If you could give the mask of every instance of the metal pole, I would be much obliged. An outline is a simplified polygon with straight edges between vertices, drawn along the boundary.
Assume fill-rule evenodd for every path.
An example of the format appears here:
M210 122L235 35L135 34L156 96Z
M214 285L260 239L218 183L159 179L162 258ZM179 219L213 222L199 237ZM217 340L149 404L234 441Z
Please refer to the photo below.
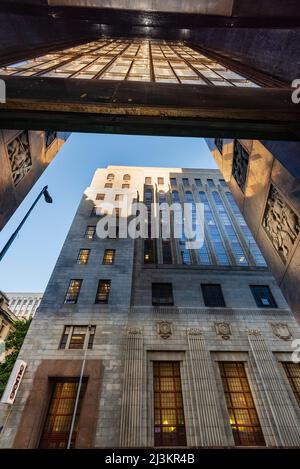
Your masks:
M75 422L77 410L78 408L80 394L82 383L85 366L86 362L86 358L88 347L86 346L84 356L82 363L79 381L77 391L76 398L74 406L72 418L70 430L68 439L67 448L65 449L70 449ZM89 332L91 327L91 326L89 324L88 329ZM87 343L86 345L88 345L88 341Z
M16 237L17 237L18 233L24 224L26 220L37 203L46 190L47 191L48 186L45 186L39 194L34 202L24 217L15 231L11 236L0 253L0 261L2 260L11 245Z

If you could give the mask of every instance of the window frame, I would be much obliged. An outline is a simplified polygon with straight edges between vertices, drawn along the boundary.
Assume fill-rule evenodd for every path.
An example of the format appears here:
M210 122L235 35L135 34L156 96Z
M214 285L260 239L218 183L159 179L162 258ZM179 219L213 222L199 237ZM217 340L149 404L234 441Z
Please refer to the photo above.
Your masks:
M102 261L102 265L113 265L115 261L116 249L115 249L108 248L104 250ZM112 252L112 262L106 262L105 260L105 256L106 256L108 251Z
M95 304L108 304L109 300L110 293L111 289L111 279L99 279L98 284L95 300ZM101 294L100 290L101 284L105 284L106 282L108 286L108 291L104 294L106 295L104 300L100 300L100 296Z
M83 281L83 279L79 279L75 278L77 279L70 279L69 284L67 291L65 295L64 304L77 304ZM75 299L71 301L68 301L68 296L70 296L69 290L70 290L72 281L73 282L79 282L79 285L77 294Z
M278 306L275 300L270 287L269 285L249 285L251 293L258 308L270 309L274 308L278 308ZM270 301L270 305L264 305L261 300L263 299L261 295L259 298L258 294L259 293L255 294L254 290L259 288L264 289L268 292L268 298L265 299L271 300Z
M87 349L91 350L93 347L94 340L96 332L96 325L65 325L63 331L58 348L61 350L83 350ZM87 329L84 335L84 339L82 343L82 347L71 347L72 338L75 334L74 330L77 328Z
M211 283L201 283L200 285L205 308L206 307L213 308L213 307L220 308L226 308L226 304L221 284ZM211 299L212 295L212 292L208 292L208 290L210 289L207 287L213 288L211 287L216 288L217 291L218 289L218 293L217 298L222 301L216 301L215 304L207 304L210 302L209 299L208 294L209 293Z
M173 284L170 282L152 282L152 305L157 307L162 306L174 306L174 301ZM155 288L158 288L158 286L164 286L166 289L166 286L170 287L169 295L168 298L169 302L156 301L155 298L158 299L158 297L161 301L163 297L161 293L160 296L154 294L155 292L154 293ZM167 299L167 297L165 294L165 299Z
M87 265L89 262L89 260L91 249L85 248L80 248L77 256L76 263L78 265ZM87 253L86 262L80 262L81 259L80 258L83 251L86 251Z

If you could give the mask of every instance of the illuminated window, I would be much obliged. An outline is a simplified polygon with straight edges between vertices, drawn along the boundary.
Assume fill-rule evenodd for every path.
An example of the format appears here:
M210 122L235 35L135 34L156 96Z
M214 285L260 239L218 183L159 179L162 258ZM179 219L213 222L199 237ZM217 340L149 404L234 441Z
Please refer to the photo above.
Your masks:
M144 263L153 263L155 262L154 245L154 241L151 239L148 239L144 240Z
M90 253L90 249L80 249L79 252L77 259L77 264L83 265L88 263Z
M131 176L129 174L125 174L123 177L123 180L126 181L130 181L131 180Z
M219 363L224 391L229 415L229 419L235 443L238 446L265 446L264 436L263 435L255 406L245 370L244 363L224 362Z
M186 446L186 436L184 414L182 392L180 372L180 362L164 362L153 361L154 400L154 445L163 447L170 446Z
M157 180L158 185L163 185L164 183L164 178L162 177L158 177Z
M65 326L63 334L61 340L59 348L62 349L86 349L84 348L92 349L96 327L97 326Z
M210 307L225 307L225 303L221 287L221 285L217 284L201 284L201 288L203 296L205 306Z
M255 300L258 307L265 308L277 308L277 305L274 299L270 289L269 286L254 285L250 285L250 288Z
M147 185L151 185L152 181L152 178L150 177L145 177L145 184Z
M110 265L114 263L115 254L115 250L113 249L106 249L104 253L103 260L103 262L102 263L106 265Z
M69 437L78 388L78 378L76 379L58 379L52 382L52 394L40 442L39 447L45 449L66 449ZM86 388L86 381L84 380L81 386L78 405L75 419L75 423L71 441L71 447L75 447L76 443L76 439L78 432L78 424L84 395Z
M105 183L105 186L103 187L108 188L112 188L113 187L113 183Z
M296 398L300 406L300 365L295 363L282 363L288 378L290 384Z
M152 283L152 305L160 306L167 306L172 305L174 304L173 297L173 291L172 284L170 283Z
M104 303L108 303L109 295L111 287L111 280L99 280L97 292L95 302L97 304Z
M85 236L86 239L90 239L90 240L94 239L94 238L96 231L96 226L89 225L86 229Z
M80 279L71 279L69 285L64 302L69 304L73 304L77 303L78 298L80 290L82 284L82 280Z
M101 194L99 192L96 196L96 200L104 200L105 198L105 194Z

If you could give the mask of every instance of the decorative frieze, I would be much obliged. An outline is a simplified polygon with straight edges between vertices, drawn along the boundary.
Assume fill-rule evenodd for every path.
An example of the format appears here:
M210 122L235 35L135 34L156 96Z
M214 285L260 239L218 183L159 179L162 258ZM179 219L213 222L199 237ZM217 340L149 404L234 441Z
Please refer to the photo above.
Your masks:
M282 260L286 263L291 253L300 232L300 218L286 202L278 190L272 185L271 185L267 201L264 215L262 225L274 247Z
M240 143L238 140L235 140L234 143L233 166L232 164L232 174L241 190L244 192L245 190L249 160L249 154Z
M20 182L30 170L32 166L32 161L31 157L29 140L27 131L23 131L14 138L7 146L7 151L11 167L13 182L16 187Z

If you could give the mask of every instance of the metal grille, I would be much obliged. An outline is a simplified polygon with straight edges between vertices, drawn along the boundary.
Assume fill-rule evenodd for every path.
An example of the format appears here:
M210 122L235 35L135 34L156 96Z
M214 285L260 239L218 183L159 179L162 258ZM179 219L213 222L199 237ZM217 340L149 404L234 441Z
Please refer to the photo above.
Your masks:
M180 42L172 42L136 39L103 39L74 47L69 48L32 59L23 61L0 68L0 75L30 76L28 77L40 76L50 78L63 78L120 80L201 85L217 86L252 87L258 87L259 85L212 59Z
M299 364L293 363L283 363L284 368L291 386L297 400L300 406L300 368Z
M236 446L265 446L265 442L250 388L245 370L244 363L222 362L219 363L226 401L229 414L230 423L234 438Z
M154 382L154 442L155 446L186 446L186 435L185 428L183 404L179 362L153 362Z

